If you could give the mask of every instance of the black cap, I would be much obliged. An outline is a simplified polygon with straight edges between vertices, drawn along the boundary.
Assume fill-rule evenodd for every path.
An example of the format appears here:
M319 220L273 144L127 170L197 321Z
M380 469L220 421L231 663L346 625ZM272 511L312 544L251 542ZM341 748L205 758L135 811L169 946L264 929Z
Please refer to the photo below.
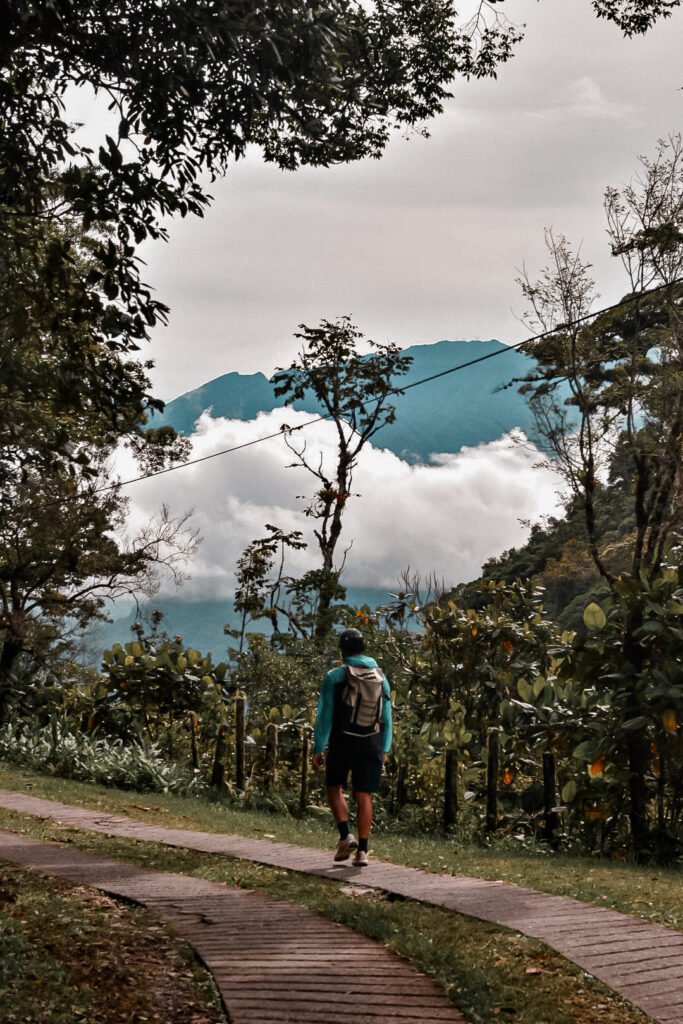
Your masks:
M350 628L342 632L339 637L339 644L341 651L344 656L348 656L362 653L365 648L365 642L363 636L359 630L354 628Z

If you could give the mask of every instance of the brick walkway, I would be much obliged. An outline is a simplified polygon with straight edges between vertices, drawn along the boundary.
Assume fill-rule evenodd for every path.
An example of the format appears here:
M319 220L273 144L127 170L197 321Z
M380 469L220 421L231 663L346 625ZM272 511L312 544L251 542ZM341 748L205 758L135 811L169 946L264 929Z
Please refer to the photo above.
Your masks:
M637 918L561 896L554 896L506 883L456 876L440 875L378 861L363 869L332 864L329 852L243 837L168 828L33 797L0 789L0 806L58 821L71 826L129 838L235 857L340 881L357 881L363 885L442 907L511 928L543 942L596 977L661 1024L683 1024L683 933L659 925L649 924Z
M127 863L93 856L67 847L0 831L0 858L146 905L194 948L213 975L233 1024L328 1024L337 1018L351 1020L356 1024L464 1024L464 1018L433 983L383 945L301 907L263 895L177 874L147 870Z

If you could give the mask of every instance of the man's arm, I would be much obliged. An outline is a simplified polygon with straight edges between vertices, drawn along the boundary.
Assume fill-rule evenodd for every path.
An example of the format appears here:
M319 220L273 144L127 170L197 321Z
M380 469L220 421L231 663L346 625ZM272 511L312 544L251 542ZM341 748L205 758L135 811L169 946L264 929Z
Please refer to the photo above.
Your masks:
M334 707L335 670L331 670L325 676L322 683L317 707L313 741L313 754L314 758L324 752L328 744L332 728Z
M385 757L390 751L393 738L393 720L391 698L391 690L389 680L385 677L384 684L384 699L382 703L382 722L384 738L384 751Z

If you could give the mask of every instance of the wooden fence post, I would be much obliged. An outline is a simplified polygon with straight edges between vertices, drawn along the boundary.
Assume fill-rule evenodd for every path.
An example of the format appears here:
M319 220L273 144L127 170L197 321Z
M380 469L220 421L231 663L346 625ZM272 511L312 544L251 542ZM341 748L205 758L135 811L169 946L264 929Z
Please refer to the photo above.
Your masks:
M199 770L200 763L197 738L198 740L199 723L198 716L193 710L188 713L188 721L190 733L191 749L191 761L193 770Z
M218 790L220 792L224 791L226 787L225 773L226 767L226 760L228 749L228 728L226 724L221 724L217 730L215 750L211 778L211 788Z
M457 777L458 761L456 749L450 748L446 750L445 763L444 794L443 819L442 820L444 831L446 831L455 824L458 816Z
M486 833L491 834L497 829L498 811L498 785L499 763L499 731L497 727L491 727L488 732L488 747L486 793Z
M553 847L557 846L557 838L556 834L558 823L558 814L555 808L557 804L556 785L556 769L554 752L546 751L543 755L543 783L544 805L544 818L543 839Z
M244 790L245 786L245 707L246 701L244 696L237 696L235 702L235 785L237 789Z
M275 790L278 757L279 740L278 735L278 727L274 722L270 722L266 729L265 764L264 787L267 792Z
M309 726L305 725L302 729L302 751L301 758L300 791L299 808L301 813L304 814L308 805L309 793L309 766L311 739Z
M56 715L52 714L50 718L51 742L51 759L56 761L56 753L59 741L59 735L58 724Z

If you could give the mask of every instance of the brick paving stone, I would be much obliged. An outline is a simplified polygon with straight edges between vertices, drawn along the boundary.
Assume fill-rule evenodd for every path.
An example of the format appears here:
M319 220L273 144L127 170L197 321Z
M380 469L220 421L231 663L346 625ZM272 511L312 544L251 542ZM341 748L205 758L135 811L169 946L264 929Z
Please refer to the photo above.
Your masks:
M324 920L310 910L263 895L172 873L156 872L0 830L0 858L80 884L89 885L148 906L181 937L193 945L214 977L233 1024L328 1024L340 1014L367 1024L464 1024L464 1019L437 987L393 952L346 927ZM318 986L311 982L312 971L316 973ZM336 979L332 987L328 983L328 975Z
M678 974L683 962L683 933L605 908L587 904L567 897L550 895L501 881L433 874L425 871L373 860L368 868L356 869L348 863L330 864L331 853L266 840L149 825L134 819L92 811L0 789L0 806L104 833L244 859L369 888L420 901L511 928L545 943L608 985L661 1024L683 1024L683 982ZM272 1017L255 1014L245 1017L245 1024L270 1024ZM639 973L630 973L629 964L639 966ZM641 950L642 958L626 956ZM399 1015L395 1024L406 1024ZM354 1022L364 1019L354 1014Z

